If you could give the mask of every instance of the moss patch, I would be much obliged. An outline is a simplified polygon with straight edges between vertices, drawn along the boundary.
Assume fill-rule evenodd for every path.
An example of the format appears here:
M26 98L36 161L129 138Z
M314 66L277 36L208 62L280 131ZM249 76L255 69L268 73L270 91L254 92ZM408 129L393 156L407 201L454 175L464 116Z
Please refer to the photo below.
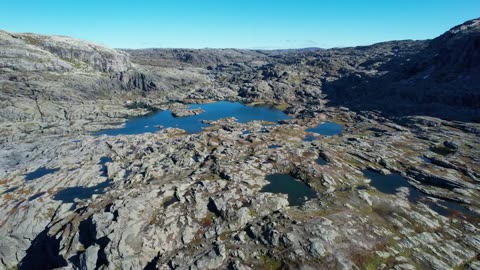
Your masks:
M455 153L455 150L441 145L438 145L430 148L431 151L440 155L444 156Z
M35 38L32 36L24 36L24 39L23 39L26 43L36 46L42 45L40 44L42 43L40 39L36 38Z
M278 104L274 105L274 108L280 110L284 111L285 110L290 106L289 104L285 103L280 103L282 104Z
M261 269L270 270L274 270L285 269L284 264L280 261L273 257L268 256L264 255L266 256L261 256L260 261L262 266Z

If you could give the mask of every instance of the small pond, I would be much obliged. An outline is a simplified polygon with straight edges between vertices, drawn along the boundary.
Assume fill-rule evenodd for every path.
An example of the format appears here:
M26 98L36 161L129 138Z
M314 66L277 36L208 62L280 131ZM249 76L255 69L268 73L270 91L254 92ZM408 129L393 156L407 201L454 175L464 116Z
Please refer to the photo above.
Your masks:
M446 217L454 217L473 218L480 221L480 217L472 211L465 205L454 201L442 200L433 201L425 194L419 191L408 183L408 181L399 174L395 174L383 175L368 169L363 171L364 176L370 179L371 181L370 185L374 187L381 192L389 194L394 194L398 192L397 189L401 187L407 187L409 190L408 200L412 202L421 202L429 206L433 210L439 214Z
M76 199L87 199L91 198L95 194L105 194L105 189L111 185L111 181L107 180L98 184L94 186L88 187L79 186L73 187L68 187L60 191L54 195L54 200L59 200L65 203L74 203Z
M163 207L166 208L171 205L175 203L181 201L175 196L176 195L172 196L165 200L163 204Z
M9 193L13 192L19 188L19 186L14 186L16 187L12 187L4 191L3 194Z
M316 159L316 163L320 165L327 165L328 163L328 161L322 157L320 156Z
M281 148L281 145L277 144L271 144L267 147L270 149L276 149Z
M60 170L58 169L60 168L49 168L41 167L36 170L32 172L28 173L24 175L26 180L29 181L42 177L46 175L54 173Z
M173 127L183 129L189 133L196 133L201 132L203 128L209 125L201 122L204 120L218 120L224 118L232 117L236 118L239 123L244 123L256 120L265 121L276 122L280 120L286 120L290 118L283 112L270 106L250 106L237 102L231 102L224 101L215 103L201 104L188 105L189 109L201 108L205 112L195 115L175 118L169 110L156 112L151 113L147 115L133 118L127 121L123 127L116 129L109 129L96 132L94 135L121 135L140 134L148 132L156 132L160 128Z
M29 197L28 200L28 201L32 201L40 197L46 193L47 192L42 192L38 193L34 195Z
M432 161L428 158L426 156L420 155L422 156L418 156L423 160L424 163L432 163Z
M113 162L112 158L110 157L104 156L102 157L101 157L98 164L102 166L101 170L100 170L102 174L100 175L106 177L108 176L108 172L106 164L108 162Z
M266 180L269 182L271 182L262 188L261 192L277 193L288 194L288 200L290 205L295 206L301 205L308 200L317 196L316 192L304 183L298 180L287 174L276 173L276 174L267 175Z
M472 211L465 205L457 202L444 200L440 200L435 203L433 202L429 202L425 203L432 209L441 215L448 217L461 217L465 218L470 219L475 223L480 222L480 215L479 215Z
M312 128L309 128L305 131L318 134L325 136L330 136L337 135L341 133L343 129L343 126L339 124L332 122L325 122L317 126Z
M377 172L368 169L363 171L363 175L371 180L370 185L374 187L381 192L389 194L395 194L399 191L397 189L401 187L405 187L409 188L409 195L408 199L411 201L417 201L422 194L410 185L406 179L399 174L395 173L386 175L381 174Z
M304 141L307 142L313 141L317 139L316 136L311 135L307 135L306 137L305 135Z

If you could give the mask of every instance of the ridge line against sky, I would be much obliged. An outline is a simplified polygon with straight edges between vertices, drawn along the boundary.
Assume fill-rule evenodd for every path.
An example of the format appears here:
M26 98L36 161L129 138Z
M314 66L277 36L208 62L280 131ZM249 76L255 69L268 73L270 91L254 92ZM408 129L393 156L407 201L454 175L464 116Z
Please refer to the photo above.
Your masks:
M0 11L0 29L13 32L28 32L71 36L79 39L91 41L114 48L228 48L251 49L278 49L316 47L327 48L366 45L384 41L408 39L432 39L456 25L480 16L480 0L368 0L364 1L352 0L299 0L295 1L277 0L243 0L235 1L223 0L133 1L119 0L115 1L107 0L102 1L86 0L81 1L65 0L36 1L32 0L5 0Z

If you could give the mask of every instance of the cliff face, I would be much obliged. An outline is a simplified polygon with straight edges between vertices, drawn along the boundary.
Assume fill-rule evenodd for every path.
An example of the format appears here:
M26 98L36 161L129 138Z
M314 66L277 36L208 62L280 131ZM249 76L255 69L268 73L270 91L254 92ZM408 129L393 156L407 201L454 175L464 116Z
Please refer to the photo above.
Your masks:
M59 58L51 53L37 46L28 43L28 39L23 38L17 35L2 31L0 31L0 66L5 72L9 69L16 71L68 71L73 69L72 64Z
M103 47L96 44L62 36L50 36L31 34L16 34L0 31L0 67L23 71L60 71L58 72L70 71L74 69L93 70L103 72L126 72L130 66L129 57L127 53Z

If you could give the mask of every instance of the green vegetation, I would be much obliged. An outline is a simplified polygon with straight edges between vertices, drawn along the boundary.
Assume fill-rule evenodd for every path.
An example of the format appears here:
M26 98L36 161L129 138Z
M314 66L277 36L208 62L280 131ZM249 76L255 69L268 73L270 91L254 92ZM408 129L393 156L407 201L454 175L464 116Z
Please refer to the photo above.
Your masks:
M71 61L72 64L74 68L79 69L81 69L83 65L82 64L81 62L75 61Z
M219 237L222 241L226 241L231 235L231 233L229 232L222 232Z
M352 260L359 268L360 269L371 270L375 270L380 268L380 267L384 262L384 260L380 257L373 254L353 254L352 256Z
M126 108L131 109L146 109L146 110L154 112L158 110L154 107L150 105L143 102L140 102L136 101L131 103L130 103L125 106Z
M444 156L455 153L455 150L444 146L442 145L438 145L430 148L431 151L443 156Z
M35 38L32 36L26 35L28 36L24 36L24 41L29 44L36 46L42 45L41 44L41 40L37 38Z
M381 217L386 217L391 216L395 213L394 209L387 204L376 204L372 206L372 211L376 213Z
M200 225L204 228L210 226L214 221L216 217L216 215L214 213L209 211L205 217L199 221Z
M284 264L280 261L279 262L276 258L264 255L265 256L261 256L260 260L262 265L262 269L269 270L274 270L283 269Z
M162 201L162 204L165 208L165 205L169 203L170 201L174 199L174 196L168 196L164 197Z
M289 104L285 103L280 103L282 104L278 104L274 105L274 108L282 111L286 110L289 106Z
M55 211L56 209L52 207L49 207L47 210L46 217L49 219L51 219L55 213Z
M249 214L251 217L255 217L259 215L258 214L253 208L248 208L249 212Z

